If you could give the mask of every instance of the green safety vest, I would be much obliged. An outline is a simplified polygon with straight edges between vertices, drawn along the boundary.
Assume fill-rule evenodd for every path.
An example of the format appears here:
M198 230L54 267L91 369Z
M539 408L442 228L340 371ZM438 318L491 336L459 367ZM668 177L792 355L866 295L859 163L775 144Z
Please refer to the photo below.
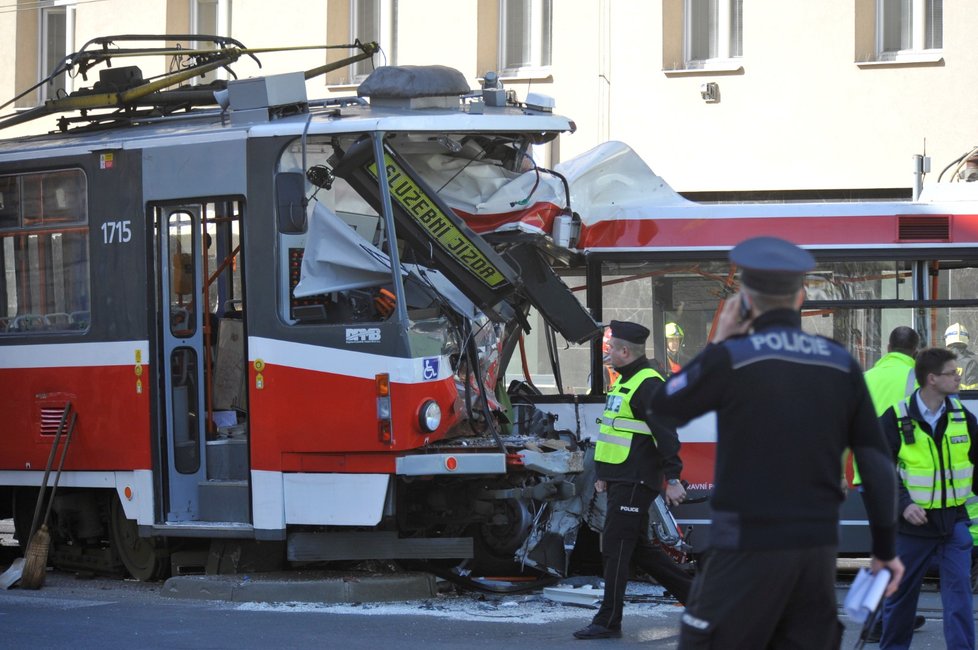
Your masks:
M872 368L864 374L867 387L875 408L877 416L880 416L891 407L910 396L917 387L914 369L915 360L908 355L898 352L890 352L879 360ZM862 483L857 464L853 461L853 485L858 485Z
M635 417L631 409L630 400L636 390L646 379L655 378L662 380L662 375L650 368L643 368L626 381L618 380L609 390L603 415L599 421L600 427L595 450L595 461L613 464L621 464L628 458L633 434L653 435L646 421Z
M957 398L949 398L952 406L947 413L948 420L939 451L933 438L922 430L918 422L909 417L908 412L911 396L899 404L901 435L902 439L898 457L898 472L914 503L926 509L964 505L972 493L972 479L974 469L969 458L971 441L963 408Z

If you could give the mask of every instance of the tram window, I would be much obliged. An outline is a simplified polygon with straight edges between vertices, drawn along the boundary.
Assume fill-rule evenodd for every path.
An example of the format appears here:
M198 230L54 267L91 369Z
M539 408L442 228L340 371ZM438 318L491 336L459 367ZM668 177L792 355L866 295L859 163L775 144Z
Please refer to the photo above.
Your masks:
M87 330L90 323L90 284L88 244L87 192L85 175L80 169L0 176L0 263L5 274L0 289L0 334L27 334Z
M331 172L335 149L333 139L311 138L307 141L304 159L301 143L297 142L285 151L279 163L279 174L301 172L304 162L307 169L315 168L323 172L323 181L317 186L308 181L309 176L303 172L305 195L311 198L306 216L304 233L280 233L280 250L286 251L280 263L281 282L287 302L282 305L282 314L287 322L300 325L328 323L344 323L385 320L390 315L391 305L385 296L393 287L383 224L380 214L343 178L333 177ZM344 136L340 148L348 147L360 136Z

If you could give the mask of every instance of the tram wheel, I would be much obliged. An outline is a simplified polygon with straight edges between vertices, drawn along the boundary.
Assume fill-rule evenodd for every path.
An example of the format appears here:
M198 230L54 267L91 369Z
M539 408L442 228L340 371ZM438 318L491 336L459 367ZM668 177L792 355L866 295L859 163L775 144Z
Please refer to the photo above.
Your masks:
M113 548L126 568L133 577L141 581L148 581L163 577L168 569L168 555L155 539L139 537L137 522L127 518L119 500L116 495L112 500L110 511L110 540Z

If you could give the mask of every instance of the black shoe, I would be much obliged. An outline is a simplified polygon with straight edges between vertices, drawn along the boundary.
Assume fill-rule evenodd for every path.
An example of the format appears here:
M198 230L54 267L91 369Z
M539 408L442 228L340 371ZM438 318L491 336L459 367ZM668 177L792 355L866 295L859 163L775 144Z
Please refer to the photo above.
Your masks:
M620 628L610 628L597 624L593 623L586 627L573 633L574 638L585 640L592 639L617 638L622 638L622 633Z
M878 621L874 627L867 636L866 641L868 643L878 643L880 640L882 632L882 621ZM926 618L921 615L915 615L913 627L914 632L920 629L926 624Z

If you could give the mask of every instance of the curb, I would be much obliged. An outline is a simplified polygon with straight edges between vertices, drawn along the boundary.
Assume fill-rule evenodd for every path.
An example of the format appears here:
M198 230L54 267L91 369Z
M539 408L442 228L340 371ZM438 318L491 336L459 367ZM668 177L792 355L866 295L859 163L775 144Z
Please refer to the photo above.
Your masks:
M435 597L437 593L436 578L428 573L404 573L393 575L337 575L290 572L291 573L199 576L174 576L165 581L160 594L171 598L238 602L300 602L329 604L421 600Z

